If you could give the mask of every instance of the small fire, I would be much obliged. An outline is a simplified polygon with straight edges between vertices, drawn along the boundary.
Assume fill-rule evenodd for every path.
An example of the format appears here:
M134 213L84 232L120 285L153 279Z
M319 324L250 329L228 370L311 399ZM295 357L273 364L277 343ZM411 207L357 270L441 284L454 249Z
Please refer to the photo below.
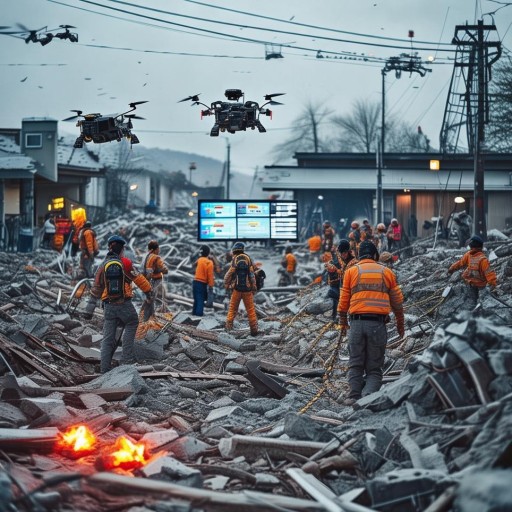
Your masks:
M111 469L118 468L128 470L139 468L145 465L150 458L150 454L146 452L146 446L142 443L134 443L122 435L121 437L117 438L111 452L102 457L103 466L107 469Z
M62 451L67 452L76 456L81 456L90 453L95 448L96 438L87 426L80 425L71 427L63 433L60 433L57 443L57 448Z

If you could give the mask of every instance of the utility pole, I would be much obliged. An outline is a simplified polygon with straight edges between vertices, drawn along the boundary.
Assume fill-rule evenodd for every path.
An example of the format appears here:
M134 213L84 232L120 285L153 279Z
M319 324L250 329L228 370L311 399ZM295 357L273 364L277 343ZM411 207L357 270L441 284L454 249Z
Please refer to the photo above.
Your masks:
M382 171L385 166L384 162L386 133L385 122L385 79L386 75L389 71L394 70L396 79L401 78L402 71L409 72L411 76L413 72L417 73L422 77L433 70L424 67L420 58L417 53L412 54L402 54L398 57L392 57L387 60L385 66L381 71L382 81L382 96L381 127L380 142L377 149L377 168L376 213L377 217L376 222L384 222L383 204ZM410 30L409 37L413 37L414 33Z
M456 26L455 33L452 43L458 46L455 68L467 68L466 91L463 97L466 104L464 110L467 114L466 123L469 150L473 152L474 162L474 199L473 232L485 241L487 237L485 213L486 208L484 178L485 170L484 160L485 142L485 125L489 120L488 84L491 77L491 65L501 57L501 43L497 41L490 41L489 31L496 31L496 25L484 25L483 21L479 20L476 25L464 25ZM450 130L451 126L447 126L445 130ZM489 51L494 47L494 52Z
M227 150L226 171L226 199L230 199L230 143L228 139L227 140Z

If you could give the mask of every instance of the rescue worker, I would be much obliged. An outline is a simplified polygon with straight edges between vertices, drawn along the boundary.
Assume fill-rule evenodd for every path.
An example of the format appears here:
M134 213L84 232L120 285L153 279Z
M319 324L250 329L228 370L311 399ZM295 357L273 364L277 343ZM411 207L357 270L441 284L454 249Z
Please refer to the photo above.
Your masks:
M322 241L322 247L324 252L331 252L334 245L335 230L332 227L330 221L326 220L323 224Z
M164 297L165 293L163 285L163 275L168 274L168 268L160 255L160 250L158 242L155 240L151 240L148 244L148 253L145 258L142 267L142 273L146 279L150 282L154 299L160 296ZM144 310L144 322L148 321L150 317L154 315L155 311L155 299L150 303L146 304Z
M361 237L360 224L356 221L351 222L351 229L348 236L350 243L351 249L353 253L356 258L358 257L358 253L359 245L361 241Z
M84 273L85 277L90 278L94 277L93 270L94 258L100 253L95 231L92 229L92 225L90 221L86 221L84 224L79 236L80 262L80 270Z
M322 239L319 233L317 232L310 237L307 242L309 250L309 261L313 261L318 260L322 246Z
M386 234L388 242L388 251L393 252L397 252L401 249L402 232L402 228L397 219L393 218L387 230Z
M374 241L376 244L378 251L381 253L388 250L387 231L387 229L384 223L378 223L376 227L376 233L374 236Z
M456 229L458 237L459 243L459 248L465 247L467 241L470 237L471 232L472 220L471 216L464 210L464 211L458 213L453 216L453 220L456 225Z
M376 262L378 255L375 245L369 241L363 241L359 248L359 262L345 271L338 308L341 334L348 332L349 365L348 378L350 388L349 397L344 401L344 405L352 405L363 396L377 391L381 388L387 336L386 324L389 312L393 310L399 335L403 337L405 332L404 325L403 296L393 271Z
M357 262L355 257L350 249L350 242L346 239L342 239L338 245L336 250L331 253L333 258L325 263L325 268L327 272L327 281L329 286L328 297L332 299L333 302L332 317L333 322L336 318L338 305L340 296L340 290L345 270Z
M53 248L53 239L55 235L56 231L56 227L54 217L50 214L44 223L43 228L43 236L41 244L41 248L49 249Z
M199 253L199 258L196 263L196 268L192 288L194 303L193 301L192 315L199 316L203 316L204 312L204 304L207 299L208 293L208 287L214 288L214 266L213 261L209 258L210 252L210 248L206 245L201 245Z
M364 219L360 228L361 237L361 241L368 240L373 240L373 229L371 225L370 224L368 219Z
M282 265L285 270L288 281L290 285L296 284L296 276L295 276L297 264L297 258L293 255L291 246L287 246L285 249L285 254L282 261Z
M392 254L387 251L384 251L380 253L378 261L389 268L393 268L393 263L394 263Z
M239 308L240 302L243 301L247 313L251 335L255 337L258 333L258 324L253 295L257 290L253 261L245 252L245 244L241 242L236 242L233 246L231 251L233 255L232 263L224 279L224 287L232 291L226 321L225 327L229 332L233 327L233 323Z
M145 293L147 303L152 301L151 285L145 277L136 271L131 260L123 255L126 242L123 238L117 235L113 235L107 240L108 252L104 261L95 274L94 281L86 307L84 317L89 320L92 316L98 300L102 301L104 312L103 338L101 343L100 364L100 373L105 373L111 369L112 359L117 346L116 335L117 326L123 325L124 329L122 337L122 355L121 364L132 364L136 362L134 350L134 340L139 321L138 315L132 302L133 295L132 282ZM116 281L112 276L109 265L120 265L121 272Z
M480 290L484 288L488 284L491 289L491 293L496 293L497 277L495 272L490 267L489 259L483 254L483 247L484 243L481 237L477 235L473 235L468 241L469 247L469 251L465 253L461 259L451 265L447 272L450 275L457 270L464 268L462 277L469 287L470 301L471 308L475 307L478 301Z

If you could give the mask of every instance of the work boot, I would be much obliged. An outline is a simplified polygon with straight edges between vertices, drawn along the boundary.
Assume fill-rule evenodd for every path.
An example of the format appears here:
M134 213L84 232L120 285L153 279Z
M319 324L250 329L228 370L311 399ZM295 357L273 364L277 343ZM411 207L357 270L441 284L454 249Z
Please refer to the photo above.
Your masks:
M230 323L226 322L225 326L225 330L228 331L232 330L233 328L233 323Z
M258 336L258 331L252 331L251 330L250 335L254 337Z

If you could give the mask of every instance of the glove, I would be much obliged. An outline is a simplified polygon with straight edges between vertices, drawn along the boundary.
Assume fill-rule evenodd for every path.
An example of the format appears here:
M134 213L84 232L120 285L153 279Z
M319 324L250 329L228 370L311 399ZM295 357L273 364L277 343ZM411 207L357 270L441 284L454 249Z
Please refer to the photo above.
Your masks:
M398 313L395 312L396 323L398 334L402 339L405 335L405 324L403 311Z
M90 298L85 307L85 310L83 314L84 319L88 320L92 319L97 303L97 300L94 298Z
M152 291L151 290L145 293L146 298L146 302L149 303L150 303L154 300L154 296Z
M340 332L342 336L345 336L347 331L349 328L348 320L348 316L346 312L339 312L339 322Z

